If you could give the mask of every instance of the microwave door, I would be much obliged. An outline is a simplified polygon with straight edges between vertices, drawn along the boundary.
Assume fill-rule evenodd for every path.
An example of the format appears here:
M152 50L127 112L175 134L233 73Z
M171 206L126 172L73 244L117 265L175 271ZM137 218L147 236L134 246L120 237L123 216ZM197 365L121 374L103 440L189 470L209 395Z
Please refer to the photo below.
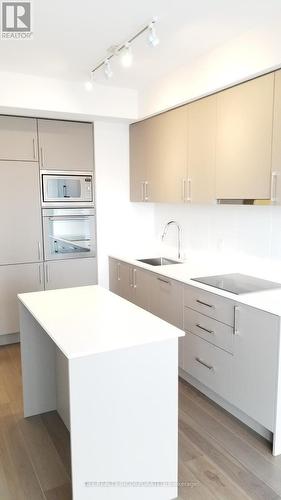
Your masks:
M43 185L43 198L45 202L56 202L79 201L83 200L81 182L81 178L62 177L48 176L44 176Z

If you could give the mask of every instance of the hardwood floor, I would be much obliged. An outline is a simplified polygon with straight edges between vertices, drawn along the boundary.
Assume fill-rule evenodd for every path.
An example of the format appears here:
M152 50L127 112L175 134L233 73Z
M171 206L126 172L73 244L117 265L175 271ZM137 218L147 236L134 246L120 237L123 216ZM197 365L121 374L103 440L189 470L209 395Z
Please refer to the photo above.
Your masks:
M274 458L271 454L270 446L267 442L187 384L180 381L179 436L179 479L182 483L179 500L242 500L246 499L269 500L281 499L281 457ZM19 345L0 347L0 500L71 500L70 454L69 435L63 423L55 412L23 420L20 363L20 350Z

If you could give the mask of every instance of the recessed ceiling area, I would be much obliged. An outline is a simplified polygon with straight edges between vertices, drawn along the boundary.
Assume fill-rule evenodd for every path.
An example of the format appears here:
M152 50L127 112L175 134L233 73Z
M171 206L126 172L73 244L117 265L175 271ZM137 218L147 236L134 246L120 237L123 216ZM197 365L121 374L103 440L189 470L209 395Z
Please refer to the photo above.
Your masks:
M85 0L80 3L72 0L50 1L36 0L33 4L33 26L34 36L32 40L0 40L0 49L1 71L15 72L82 82L89 78L90 71L106 54L108 48L112 45L122 43L143 26L151 21L154 16L158 16L157 33L161 42L155 49L148 46L145 34L133 44L134 60L131 67L124 69L116 58L112 65L114 76L108 81L102 69L96 75L96 81L103 84L140 90L158 78L181 65L187 65L206 53L249 30L261 26L272 19L280 18L281 10L280 2L276 0L261 1L257 0L198 0L194 1L178 0L173 1L161 0L144 0L137 2L122 0L118 2L102 3L95 0Z

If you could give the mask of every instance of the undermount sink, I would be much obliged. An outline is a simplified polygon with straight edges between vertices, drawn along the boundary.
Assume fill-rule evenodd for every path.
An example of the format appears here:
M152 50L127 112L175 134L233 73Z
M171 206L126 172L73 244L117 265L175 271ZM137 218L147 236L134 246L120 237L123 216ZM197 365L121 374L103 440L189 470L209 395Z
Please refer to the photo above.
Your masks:
M159 266L175 264L179 264L182 263L168 258L163 257L159 257L157 258L139 259L137 260L140 262L154 266Z

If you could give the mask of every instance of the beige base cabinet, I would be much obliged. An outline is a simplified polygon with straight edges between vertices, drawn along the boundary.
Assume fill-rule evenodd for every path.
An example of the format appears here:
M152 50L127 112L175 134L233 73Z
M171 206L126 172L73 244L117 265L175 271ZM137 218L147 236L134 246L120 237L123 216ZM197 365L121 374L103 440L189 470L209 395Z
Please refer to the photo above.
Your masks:
M78 122L49 120L39 119L38 124L40 163L40 169L60 170L89 171L93 170L93 163L94 159L93 148L93 125L89 123L84 123Z
M0 116L0 160L21 161L37 161L38 159L37 121L35 118L30 118L10 116Z
M145 309L149 310L149 297L151 286L151 278L150 273L134 267L124 262L109 258L109 287L111 291Z
M36 263L34 264L10 265L6 266L0 266L0 335L5 335L19 332L18 302L17 298L17 294L21 293L39 291L44 289L43 264Z
M153 275L152 287L150 293L150 311L157 316L183 330L183 286L179 283L162 276L157 275Z
M272 73L218 93L217 98L217 132L216 155L216 199L271 199L271 156L274 86L274 74Z
M39 170L38 163L34 162L6 161L0 161L0 222L1 234L0 257L0 265L33 262L39 261L43 259L42 250L42 229L40 199L39 174Z
M50 261L44 263L45 289L47 290L72 287L92 285L97 284L97 265L96 258L84 258L82 259L74 259Z

